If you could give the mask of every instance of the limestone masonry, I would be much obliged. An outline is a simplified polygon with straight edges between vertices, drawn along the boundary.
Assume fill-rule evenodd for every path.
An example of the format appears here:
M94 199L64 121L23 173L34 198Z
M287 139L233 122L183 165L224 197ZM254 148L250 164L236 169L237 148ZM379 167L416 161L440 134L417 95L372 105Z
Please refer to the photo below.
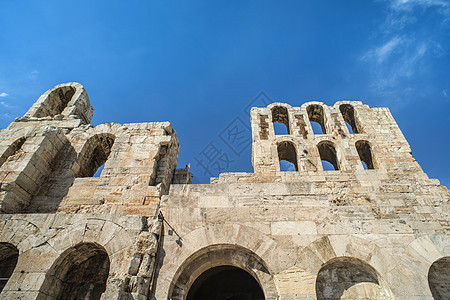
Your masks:
M253 173L224 173L207 184L191 184L189 168L176 169L180 145L175 131L168 122L89 125L94 112L86 91L80 83L65 83L45 92L23 117L18 118L0 133L0 299L186 299L190 300L223 299L450 299L450 218L449 191L435 179L429 179L412 156L410 147L387 108L372 108L359 102L341 101L330 107L320 102L308 102L297 108L280 102L251 110ZM285 134L275 134L274 123L284 124ZM94 174L103 166L100 177ZM321 132L311 126L316 123Z

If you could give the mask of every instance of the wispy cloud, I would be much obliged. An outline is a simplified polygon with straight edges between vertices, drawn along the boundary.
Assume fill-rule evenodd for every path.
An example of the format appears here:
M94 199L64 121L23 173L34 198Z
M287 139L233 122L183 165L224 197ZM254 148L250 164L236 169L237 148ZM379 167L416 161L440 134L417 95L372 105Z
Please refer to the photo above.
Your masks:
M4 107L4 108L11 109L15 108L14 106L10 105L7 103L3 101L0 101L0 105Z
M29 74L28 72L28 76L30 79L34 79L33 80L38 78L39 72L38 70L35 70L31 71Z
M400 37L395 37L388 41L384 44L374 49L369 50L366 54L363 55L363 59L366 60L370 60L374 59L379 63L381 63L387 59L395 50L397 48L404 42L404 39Z
M5 92L1 92L3 93L0 93L0 97L4 98L5 97L9 96L10 95Z
M430 59L437 58L445 55L448 51L442 45L443 30L449 30L450 22L445 23L450 17L450 0L379 0L386 3L386 18L373 34L373 46L361 55L361 60L367 64L370 70L371 81L370 85L374 93L392 96L412 93L416 87L408 81L419 78L428 71ZM424 17L423 13L427 10L435 16L434 22L429 22L419 28L416 23Z
M389 2L392 9L400 10L404 10L411 9L415 6L425 7L426 8L431 7L448 8L449 6L449 2L444 0L387 0L387 2Z

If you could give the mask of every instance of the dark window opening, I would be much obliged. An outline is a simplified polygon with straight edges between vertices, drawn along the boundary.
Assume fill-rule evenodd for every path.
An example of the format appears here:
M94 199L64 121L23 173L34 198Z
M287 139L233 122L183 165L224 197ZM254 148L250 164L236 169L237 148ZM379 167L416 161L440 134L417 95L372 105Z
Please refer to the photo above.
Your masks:
M272 120L274 124L274 130L276 135L286 135L290 134L290 130L288 112L287 108L279 106L272 108ZM284 126L282 125L280 124L284 124Z
M370 144L366 141L357 141L355 144L358 154L362 163L366 170L367 169L374 169L374 165L373 160L371 148Z
M0 243L0 292L2 291L15 269L19 256L19 252L17 248L11 244L7 243Z
M66 87L61 87L56 89L50 93L44 103L41 104L41 105L34 115L34 117L45 117L49 116L53 117L56 115L61 114L71 100L76 91L74 87L68 86L64 86Z
M105 249L98 244L90 243L81 243L65 251L61 255L55 262L47 273L45 280L40 289L40 295L55 299L65 300L80 299L85 299L98 300L106 289L106 283L109 272L109 268L110 264L108 255Z
M444 257L434 262L431 266L428 273L428 279L429 287L431 291L433 298L437 300L441 300L448 299L450 292L450 257Z
M325 122L324 111L322 106L318 105L311 105L307 107L307 112L309 120L310 120L311 124L314 134L326 134ZM320 131L317 125L314 125L314 122L319 124L318 125L320 126Z
M112 147L114 143L115 137L110 134L99 134L92 137L87 141L82 150L80 154L81 159L79 177L91 177L95 176L100 167L104 166L111 152ZM101 170L99 175L100 177Z
M22 137L23 138L20 138L10 145L7 149L0 157L0 167L9 159L7 158L14 156L21 148L24 143L25 143L26 139Z
M285 142L280 142L277 146L278 156L280 163L280 170L283 171L298 171L297 157L297 153L294 145L292 142L284 141ZM284 162L282 166L282 161L286 161L292 165L288 165L292 170L285 170L285 164ZM293 169L292 168L293 165Z
M231 266L218 266L210 269L201 274L194 282L190 288L186 300L209 300L213 299L218 300L226 299L233 300L261 300L265 299L264 294L259 284L254 277L247 272L239 268Z
M343 104L339 106L339 108L348 129L351 134L354 133L362 133L359 129L356 121L354 109L352 105L347 104Z
M320 156L321 161L323 161L327 162L332 165L333 169L331 170L339 170L339 163L337 157L336 151L334 145L330 142L321 142L318 146L318 148ZM323 165L324 170L325 170L329 169L329 165Z
M361 294L363 293L367 299L388 299L386 292L380 285L376 271L369 265L357 259L346 257L342 257L333 259L322 267L318 274L316 281L316 294L318 300L333 299L360 299Z

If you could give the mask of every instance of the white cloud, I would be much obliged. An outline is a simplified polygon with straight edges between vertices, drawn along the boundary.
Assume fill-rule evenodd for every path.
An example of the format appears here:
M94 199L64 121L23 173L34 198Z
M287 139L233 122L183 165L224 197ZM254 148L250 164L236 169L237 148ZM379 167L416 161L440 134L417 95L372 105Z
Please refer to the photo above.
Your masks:
M417 86L411 83L426 77L431 67L429 62L447 54L448 49L442 46L448 43L442 41L442 33L449 29L450 21L450 0L378 0L386 4L386 16L378 28L373 33L372 45L361 57L366 64L370 71L370 86L375 93L394 98L402 98L406 95L417 92ZM417 23L421 21L425 10L434 13L435 22L426 23L420 26L421 30L417 30Z
M31 71L29 74L28 72L28 77L31 79L37 79L38 77L39 72L38 70L35 70Z
M442 94L444 97L448 97L448 94L446 90L444 90L446 89L442 90Z
M14 107L12 106L7 103L3 101L0 101L0 105L4 107L10 109Z
M0 97L6 97L10 95L4 92L2 92L1 94L0 92Z
M363 57L364 60L370 60L373 58L379 63L381 63L387 59L388 59L391 54L403 43L404 43L404 39L399 37L395 37L390 40L382 45L372 50L369 50Z
M427 8L431 7L444 8L444 9L449 7L449 3L448 0L388 0L386 1L390 2L390 7L395 10L408 10L412 9L416 7L422 7ZM443 10L444 13L447 10Z

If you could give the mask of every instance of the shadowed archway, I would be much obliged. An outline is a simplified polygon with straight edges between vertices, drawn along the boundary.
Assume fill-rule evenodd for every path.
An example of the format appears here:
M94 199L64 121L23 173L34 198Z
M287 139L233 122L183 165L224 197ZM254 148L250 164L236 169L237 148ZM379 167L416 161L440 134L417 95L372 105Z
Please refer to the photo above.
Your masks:
M230 299L255 300L273 298L277 298L276 290L272 275L265 264L260 257L253 252L243 247L237 245L223 244L215 244L199 250L186 259L178 269L171 283L168 294L168 298L173 300L178 299L210 299L221 300Z
M47 273L44 282L41 287L37 299L54 299L67 300L82 299L99 300L106 287L106 283L109 272L110 261L106 250L101 246L95 243L81 243L68 249L61 254Z
M194 282L191 287L186 298L188 300L264 300L264 294L259 284L251 274L239 268L231 266L218 266L210 269L201 274Z

